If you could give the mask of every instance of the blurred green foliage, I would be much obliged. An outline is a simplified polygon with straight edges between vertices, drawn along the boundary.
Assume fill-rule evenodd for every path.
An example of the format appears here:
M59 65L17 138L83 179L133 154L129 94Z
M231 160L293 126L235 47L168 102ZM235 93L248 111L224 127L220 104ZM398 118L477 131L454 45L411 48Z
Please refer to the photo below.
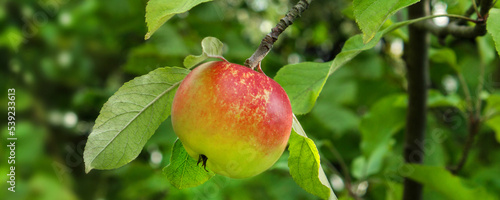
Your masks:
M219 38L225 45L224 57L231 62L242 64L254 51L263 37L294 2L282 0L238 0L216 1L199 5L188 12L174 16L148 40L143 40L147 30L144 19L146 0L86 0L82 1L60 0L9 0L0 2L0 87L5 95L8 88L16 88L16 194L6 191L8 175L0 178L0 197L7 199L317 199L297 186L288 173L286 152L271 170L253 178L240 180L216 176L199 187L182 190L175 189L161 172L168 163L175 137L169 119L164 122L148 142L137 159L117 170L84 172L83 151L86 139L103 104L125 82L159 67L170 66L181 66L185 55L201 53L200 41L209 35ZM362 123L380 124L402 115L401 110L392 108L387 98L404 93L406 86L403 55L406 29L387 35L375 48L364 52L329 77L312 111L298 117L305 130L318 146L326 172L339 199L349 199L341 162L345 162L350 170L353 190L365 199L401 199L402 178L386 175L401 168L404 134L404 130L397 129L387 138L372 137L383 141L381 150L366 150L363 137L364 131L375 131ZM436 105L447 105L429 108L425 164L442 168L455 165L459 160L467 134L466 119L463 114L464 97L458 74L462 74L473 98L482 97L483 106L489 94L500 94L500 64L491 37L485 36L475 40L445 39L447 50L434 39L432 45L438 56L431 57L431 79ZM352 18L351 1L317 0L280 38L262 64L264 72L272 78L283 65L308 61L322 62L332 60L349 37L360 32ZM500 192L500 144L490 126L482 126L465 167L458 175L494 194ZM468 7L469 2L464 0L445 0L449 12L460 14ZM9 173L7 162L9 152L4 141L0 150L0 175ZM485 67L484 89L481 93L477 91L480 64ZM444 195L426 187L424 199L443 199ZM6 120L0 125L2 138L7 138ZM395 15L391 20L397 22L406 15L404 11ZM0 104L7 107L7 98L3 94ZM378 158L371 163L368 154ZM342 161L335 153L339 151Z

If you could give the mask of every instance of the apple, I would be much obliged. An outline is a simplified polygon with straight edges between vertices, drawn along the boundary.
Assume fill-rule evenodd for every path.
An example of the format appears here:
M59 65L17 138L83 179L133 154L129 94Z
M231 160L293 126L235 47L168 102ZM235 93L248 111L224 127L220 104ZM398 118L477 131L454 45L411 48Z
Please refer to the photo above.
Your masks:
M290 135L293 117L290 101L284 90L277 82L263 74L246 67L224 61L203 63L188 74L180 85L174 97L172 105L171 116L174 131L191 157L203 161L203 165L218 174L233 178L245 178L257 175L271 167L283 153Z

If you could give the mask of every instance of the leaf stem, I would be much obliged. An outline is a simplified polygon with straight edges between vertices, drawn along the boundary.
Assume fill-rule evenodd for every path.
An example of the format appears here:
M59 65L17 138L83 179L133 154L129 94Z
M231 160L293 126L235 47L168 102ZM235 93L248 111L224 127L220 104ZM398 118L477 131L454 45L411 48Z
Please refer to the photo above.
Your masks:
M481 119L481 112L480 114L481 107L481 103L482 103L480 95L482 91L484 86L484 82L485 64L483 60L481 59L479 67L479 82L477 88L476 95L476 99L475 108L472 104L472 100L469 92L469 97L467 101L469 101L470 107L468 110L468 136L460 159L458 163L451 171L453 174L457 174L461 170L465 164L468 158L468 156L474 142L475 137L479 132L482 120ZM466 84L464 79L462 84ZM461 76L463 80L463 76Z
M457 71L457 76L461 85L462 85L462 89L465 97L466 105L466 109L467 113L471 113L474 108L472 101L472 96L470 92L470 90L466 82L464 77L463 77L462 73L458 72Z
M479 67L479 77L477 89L476 96L475 114L477 118L480 118L481 113L480 112L482 104L481 95L481 94L483 90L484 84L485 68L485 64L483 60L481 59Z
M472 0L472 5L474 9L474 10L479 18L480 16L481 18L481 15L477 6L477 4L475 0Z
M454 174L456 174L462 169L466 162L470 151L474 142L475 137L478 133L480 128L480 119L471 112L469 116L469 120L468 125L469 125L468 130L469 133L460 159L458 163L451 171Z

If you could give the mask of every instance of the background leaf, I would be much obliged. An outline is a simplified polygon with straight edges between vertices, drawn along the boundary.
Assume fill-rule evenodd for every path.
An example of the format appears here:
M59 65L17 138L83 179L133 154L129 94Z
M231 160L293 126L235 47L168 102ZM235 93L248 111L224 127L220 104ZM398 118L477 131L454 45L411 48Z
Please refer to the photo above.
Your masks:
M183 146L180 140L177 139L175 142L173 147L169 165L164 168L163 171L172 185L178 189L182 189L186 188L195 187L202 184L207 181L214 176L214 172L207 172L202 166L197 164L197 161L188 155Z
M500 9L496 8L492 8L489 12L489 15L486 24L487 25L486 27L488 32L492 37L496 47L497 52L500 56Z
M460 72L460 70L458 66L455 52L451 49L447 48L433 49L430 49L429 56L430 60L437 63L445 63L449 65L450 67L458 72Z
M324 199L336 199L335 195L323 170L320 164L320 157L317 149L313 141L307 137L299 122L294 115L293 128L289 141L289 145L288 149L290 153L288 161L288 165L290 169L290 173L297 184L308 192Z
M368 113L361 119L360 129L362 137L361 148L364 154L367 155L376 150L378 145L383 144L387 140L395 133L403 128L405 123L406 109L407 99L405 94L394 95L388 96L380 100L373 105Z
M380 171L383 159L393 142L391 138L395 133L403 128L405 123L406 94L399 94L397 95L391 95L379 100L372 106L370 110L362 119L360 124L360 128L362 140L360 146L362 154L354 160L352 165L353 175L358 178L364 178Z
M438 91L433 89L430 89L428 95L428 107L430 108L443 107L452 107L461 108L462 106L461 104L462 102L459 95L455 94L448 95L446 96L444 95Z
M427 166L412 164L406 164L404 168L413 171L405 176L421 183L432 190L436 191L442 194L449 199L460 200L479 199L488 200L499 199L494 196L486 192L484 188L476 186L471 183L467 182L463 179L450 173L449 171L442 167Z
M222 55L223 53L223 43L218 39L214 37L206 37L201 41L202 47L202 54L198 56L190 55L188 55L185 59L183 63L185 67L189 69L193 67L202 62L208 58L220 58L224 59Z
M170 114L171 104L178 85L190 70L179 68L167 68L158 69L151 72L146 75L138 77L124 84L104 105L101 110L86 144L84 154L85 167L87 174L92 168L101 169L112 169L122 166L136 158L141 151L143 147L158 127Z
M145 34L145 39L149 39L154 32L162 25L168 20L176 14L183 13L189 10L198 4L206 2L212 0L150 0L146 7L146 22L148 27L148 31L146 35Z
M499 143L500 141L500 95L494 94L493 94L488 97L486 107L483 113L483 116L487 118L486 119L485 123L495 131L496 135L496 139Z
M359 26L363 33L363 42L366 43L375 37L375 35L386 20L396 12L401 9L413 4L420 0L353 0L353 9L354 15Z

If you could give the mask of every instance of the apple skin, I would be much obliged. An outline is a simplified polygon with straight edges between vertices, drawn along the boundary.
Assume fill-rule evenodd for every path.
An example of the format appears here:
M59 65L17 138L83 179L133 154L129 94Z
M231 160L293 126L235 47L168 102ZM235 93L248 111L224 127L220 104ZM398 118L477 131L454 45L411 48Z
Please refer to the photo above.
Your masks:
M261 173L269 168L277 161L284 151L290 135L293 117L290 101L283 88L276 82L262 73L260 73L243 66L223 61L209 62L202 64L190 72L179 86L172 103L171 117L174 131L181 141L187 152L190 156L198 160L201 154L207 157L206 167L218 174L233 178L245 178L254 176Z

